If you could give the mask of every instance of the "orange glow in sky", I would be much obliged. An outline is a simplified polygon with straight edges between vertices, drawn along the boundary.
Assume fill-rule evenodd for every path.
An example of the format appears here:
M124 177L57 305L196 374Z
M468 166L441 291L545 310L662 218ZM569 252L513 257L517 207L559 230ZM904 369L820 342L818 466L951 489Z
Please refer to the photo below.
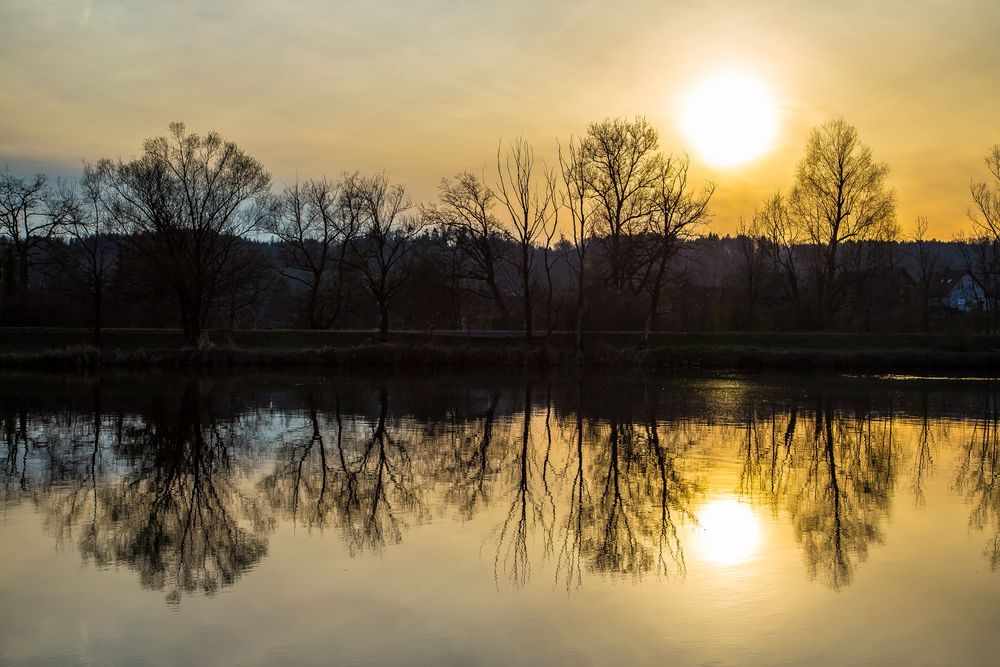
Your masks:
M279 185L299 177L335 176L346 170L385 170L420 200L434 199L440 178L492 164L498 140L522 135L535 145L537 155L554 164L556 140L584 133L588 123L610 116L646 116L660 131L663 151L691 154L694 178L715 180L712 231L728 233L771 192L789 187L810 128L840 115L857 127L877 159L888 162L904 228L918 215L928 216L931 234L945 239L966 228L970 181L983 177L983 155L1000 140L1000 94L996 66L1000 59L1000 4L990 0L805 1L664 3L639 0L457 4L443 0L350 3L239 1L150 3L133 0L5 0L0 6L0 161L16 171L74 175L84 159L135 155L146 137L162 134L171 120L182 120L194 131L218 130L263 161Z

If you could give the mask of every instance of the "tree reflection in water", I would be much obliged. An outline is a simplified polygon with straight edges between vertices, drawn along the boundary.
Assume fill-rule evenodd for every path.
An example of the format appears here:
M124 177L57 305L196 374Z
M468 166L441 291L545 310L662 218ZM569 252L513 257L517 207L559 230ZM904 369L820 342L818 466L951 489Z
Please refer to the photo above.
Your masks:
M980 531L992 531L984 550L984 555L994 571L1000 568L1000 412L997 395L992 393L984 397L981 412L981 417L977 420L972 434L963 448L956 479L956 488L965 493L972 507L969 520L970 527Z
M883 542L883 523L887 520L890 503L896 480L896 469L892 412L876 416L868 405L857 406L853 411L837 410L829 397L817 396L810 411L794 403L783 412L771 403L762 415L751 409L747 414L742 449L741 491L755 498L761 498L777 515L783 508L791 518L796 537L803 549L809 577L822 579L835 590L851 583L856 566L867 559L870 547Z
M926 391L898 408L892 393L764 390L749 383L703 383L697 391L643 381L607 388L581 378L572 380L537 380L425 395L426 387L385 380L365 385L317 382L283 394L286 405L276 413L243 408L255 395L218 383L192 379L146 396L146 401L126 405L118 392L110 400L101 381L70 387L63 405L0 395L0 431L5 449L2 472L3 504L35 503L59 546L72 544L85 560L100 566L124 565L136 571L143 586L166 591L169 600L230 585L263 558L276 520L287 521L314 531L336 530L351 556L378 552L404 539L408 530L440 511L464 522L491 521L482 538L491 544L497 586L526 587L540 563L549 563L556 585L573 591L589 573L625 577L684 575L686 527L694 527L700 502L710 493L736 495L790 526L801 549L809 576L837 590L852 583L856 570L882 541L901 473L917 507L925 505L924 486L935 470L937 421ZM991 533L985 554L994 569L1000 567L1000 430L996 396L978 394L977 422L962 446L955 486L972 504L971 527ZM716 465L735 459L740 465L731 487L717 487ZM897 435L900 412L909 425L908 438Z
M212 593L233 583L265 555L271 522L255 495L242 489L237 481L240 462L246 464L251 434L244 420L217 417L213 402L202 395L199 382L186 383L173 411L166 406L138 417L119 414L107 419L100 408L100 385L96 385L90 433L80 433L80 419L71 418L62 430L69 435L69 444L57 443L40 431L46 447L62 464L75 469L74 480L64 477L65 484L42 478L33 495L61 545L75 538L82 558L99 566L124 565L137 571L143 586L166 591L168 601L177 602L183 594L197 591ZM83 449L89 442L89 454L82 456Z
M687 477L678 462L683 457L683 450L674 437L676 429L666 428L666 439L662 433L655 403L646 395L645 422L637 422L618 414L613 414L606 425L594 425L595 434L607 445L593 447L591 488L595 489L593 506L584 513L590 520L589 530L585 530L582 552L591 570L624 575L639 575L654 570L664 575L673 570L684 572L683 552L677 530L677 518L693 520L692 502L700 490L699 484Z
M525 386L521 428L518 444L514 449L514 455L500 467L510 472L510 504L504 521L498 529L497 546L494 564L494 575L499 580L503 575L516 587L524 587L530 576L530 562L528 552L528 531L537 528L541 533L545 553L550 552L551 539L550 524L543 504L541 486L547 486L547 473L549 458L547 453L540 471L535 461L531 429L532 415L534 407L532 401L532 386L530 382Z
M349 424L342 411L339 396L332 396L334 436L332 446L327 444L326 434L331 424L321 422L317 394L308 395L307 426L297 435L286 439L279 445L275 470L261 481L260 487L272 506L282 511L285 516L310 528L324 529L332 524L339 528L351 554L381 550L385 545L399 542L408 519L418 521L424 517L425 510L419 485L423 480L414 473L405 430L394 426L389 417L389 391L383 386L378 391L378 413L372 423L364 424L352 417Z

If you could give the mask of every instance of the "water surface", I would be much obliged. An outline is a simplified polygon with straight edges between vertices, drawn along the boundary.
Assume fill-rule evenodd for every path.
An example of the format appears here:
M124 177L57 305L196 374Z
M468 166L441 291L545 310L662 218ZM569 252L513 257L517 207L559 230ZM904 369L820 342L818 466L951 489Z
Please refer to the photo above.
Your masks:
M23 374L5 376L0 401L3 452L0 506L0 661L15 664L615 664L808 665L823 664L996 665L1000 638L994 627L1000 592L1000 443L997 385L993 380L783 376L346 376L245 374L213 378L175 375L91 377Z

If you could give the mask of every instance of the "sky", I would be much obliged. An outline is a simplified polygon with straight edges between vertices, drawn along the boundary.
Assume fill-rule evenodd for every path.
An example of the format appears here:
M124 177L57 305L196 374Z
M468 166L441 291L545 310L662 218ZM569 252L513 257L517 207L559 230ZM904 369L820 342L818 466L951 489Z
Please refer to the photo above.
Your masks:
M546 0L491 2L431 0L345 2L313 0L1 0L0 11L0 161L16 172L72 176L86 160L136 156L144 138L164 134L170 121L179 120L198 133L215 129L264 162L278 185L355 170L384 170L420 201L434 200L441 177L494 168L499 140L523 135L552 166L558 141L583 134L588 123L613 116L645 116L659 129L663 152L692 155L692 177L717 183L711 230L729 234L770 192L789 189L810 128L840 115L855 125L878 159L889 163L904 234L918 215L928 217L931 235L946 239L968 229L969 183L986 177L983 157L1000 139L1000 2L989 0L640 1ZM680 111L690 92L715 73L736 70L764 85L778 112L777 132L771 146L755 160L722 169L708 164L680 128Z

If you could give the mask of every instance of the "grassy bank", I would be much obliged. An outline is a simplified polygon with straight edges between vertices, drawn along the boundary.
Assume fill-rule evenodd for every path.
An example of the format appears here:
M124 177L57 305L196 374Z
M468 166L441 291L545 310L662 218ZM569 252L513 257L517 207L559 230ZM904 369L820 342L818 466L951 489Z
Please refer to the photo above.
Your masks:
M778 333L655 334L646 348L639 350L637 333L590 333L582 354L575 352L572 335L562 334L539 339L530 347L518 336L397 333L384 345L369 332L257 331L211 332L213 346L205 350L187 347L177 330L108 329L102 354L89 344L90 332L84 329L0 328L0 367L65 369L103 367L157 367L161 368L262 366L320 366L350 368L409 367L553 367L584 365L599 367L818 368L867 371L939 370L983 371L1000 369L1000 335L854 334Z

